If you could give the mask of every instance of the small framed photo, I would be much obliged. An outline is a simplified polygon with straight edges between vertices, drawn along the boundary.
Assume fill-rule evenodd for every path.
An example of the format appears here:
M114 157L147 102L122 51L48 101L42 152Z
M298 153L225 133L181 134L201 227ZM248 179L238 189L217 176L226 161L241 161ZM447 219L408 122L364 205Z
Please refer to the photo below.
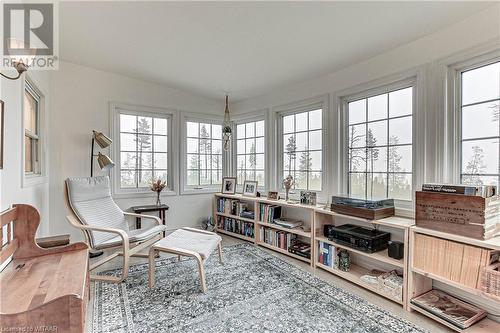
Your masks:
M243 187L243 191L242 195L245 196L256 197L257 193L257 189L258 183L257 181L249 181L245 180Z
M221 194L235 194L236 192L236 178L234 177L223 177Z
M270 191L269 190L267 197L268 200L278 200L278 192Z

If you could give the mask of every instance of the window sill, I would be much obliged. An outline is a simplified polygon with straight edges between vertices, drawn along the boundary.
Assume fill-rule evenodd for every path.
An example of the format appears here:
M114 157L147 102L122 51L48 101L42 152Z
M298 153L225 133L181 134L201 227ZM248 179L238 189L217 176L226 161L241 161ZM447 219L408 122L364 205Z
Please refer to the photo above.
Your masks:
M30 174L28 175L24 174L22 180L22 188L29 187L40 185L46 183L46 179L45 175L37 174Z
M118 199L123 199L144 198L155 198L157 194L153 192L148 190L148 191L126 192L117 192L113 193L113 198ZM161 197L163 197L176 196L177 194L175 191L171 190L165 190L161 192Z
M219 188L203 188L199 189L187 188L189 189L184 189L181 193L181 195L188 195L207 194L211 194L220 192L221 189Z

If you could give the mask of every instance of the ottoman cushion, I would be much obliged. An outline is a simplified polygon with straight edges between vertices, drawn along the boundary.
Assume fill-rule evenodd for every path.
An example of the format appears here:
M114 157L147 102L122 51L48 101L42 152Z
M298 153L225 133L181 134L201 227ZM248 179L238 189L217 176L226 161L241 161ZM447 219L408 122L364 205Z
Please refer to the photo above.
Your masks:
M199 254L203 259L207 259L211 253L215 250L222 239L219 235L207 234L200 232L192 231L188 229L178 229L171 234L154 244L154 248L161 250L163 248L167 249L170 248L176 248L195 252Z

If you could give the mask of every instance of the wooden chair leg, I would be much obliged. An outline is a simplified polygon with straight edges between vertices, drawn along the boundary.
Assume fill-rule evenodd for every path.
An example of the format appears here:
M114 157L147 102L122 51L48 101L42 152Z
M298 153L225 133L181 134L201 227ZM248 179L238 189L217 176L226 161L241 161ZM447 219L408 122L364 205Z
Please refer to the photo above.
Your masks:
M223 259L222 252L221 242L219 242L218 247L218 251L220 263L223 263Z
M181 255L178 255L178 261L181 261Z
M202 258L197 258L199 268L200 280L202 292L205 293L207 289L206 285L205 274L204 266L205 260L201 259Z
M148 281L149 288L151 288L154 286L155 282L155 261L156 251L152 246L149 251L149 264Z

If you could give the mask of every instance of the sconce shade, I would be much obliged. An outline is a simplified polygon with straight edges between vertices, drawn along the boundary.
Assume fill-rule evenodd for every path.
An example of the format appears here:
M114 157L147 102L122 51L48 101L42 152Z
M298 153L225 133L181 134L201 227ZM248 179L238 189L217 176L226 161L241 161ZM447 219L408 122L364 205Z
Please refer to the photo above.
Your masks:
M109 146L112 142L112 140L108 137L102 133L94 130L93 133L94 138L97 143L101 148L105 148Z
M99 152L97 157L98 163L101 169L105 171L107 171L114 167L115 165L115 164L108 156L104 155Z

